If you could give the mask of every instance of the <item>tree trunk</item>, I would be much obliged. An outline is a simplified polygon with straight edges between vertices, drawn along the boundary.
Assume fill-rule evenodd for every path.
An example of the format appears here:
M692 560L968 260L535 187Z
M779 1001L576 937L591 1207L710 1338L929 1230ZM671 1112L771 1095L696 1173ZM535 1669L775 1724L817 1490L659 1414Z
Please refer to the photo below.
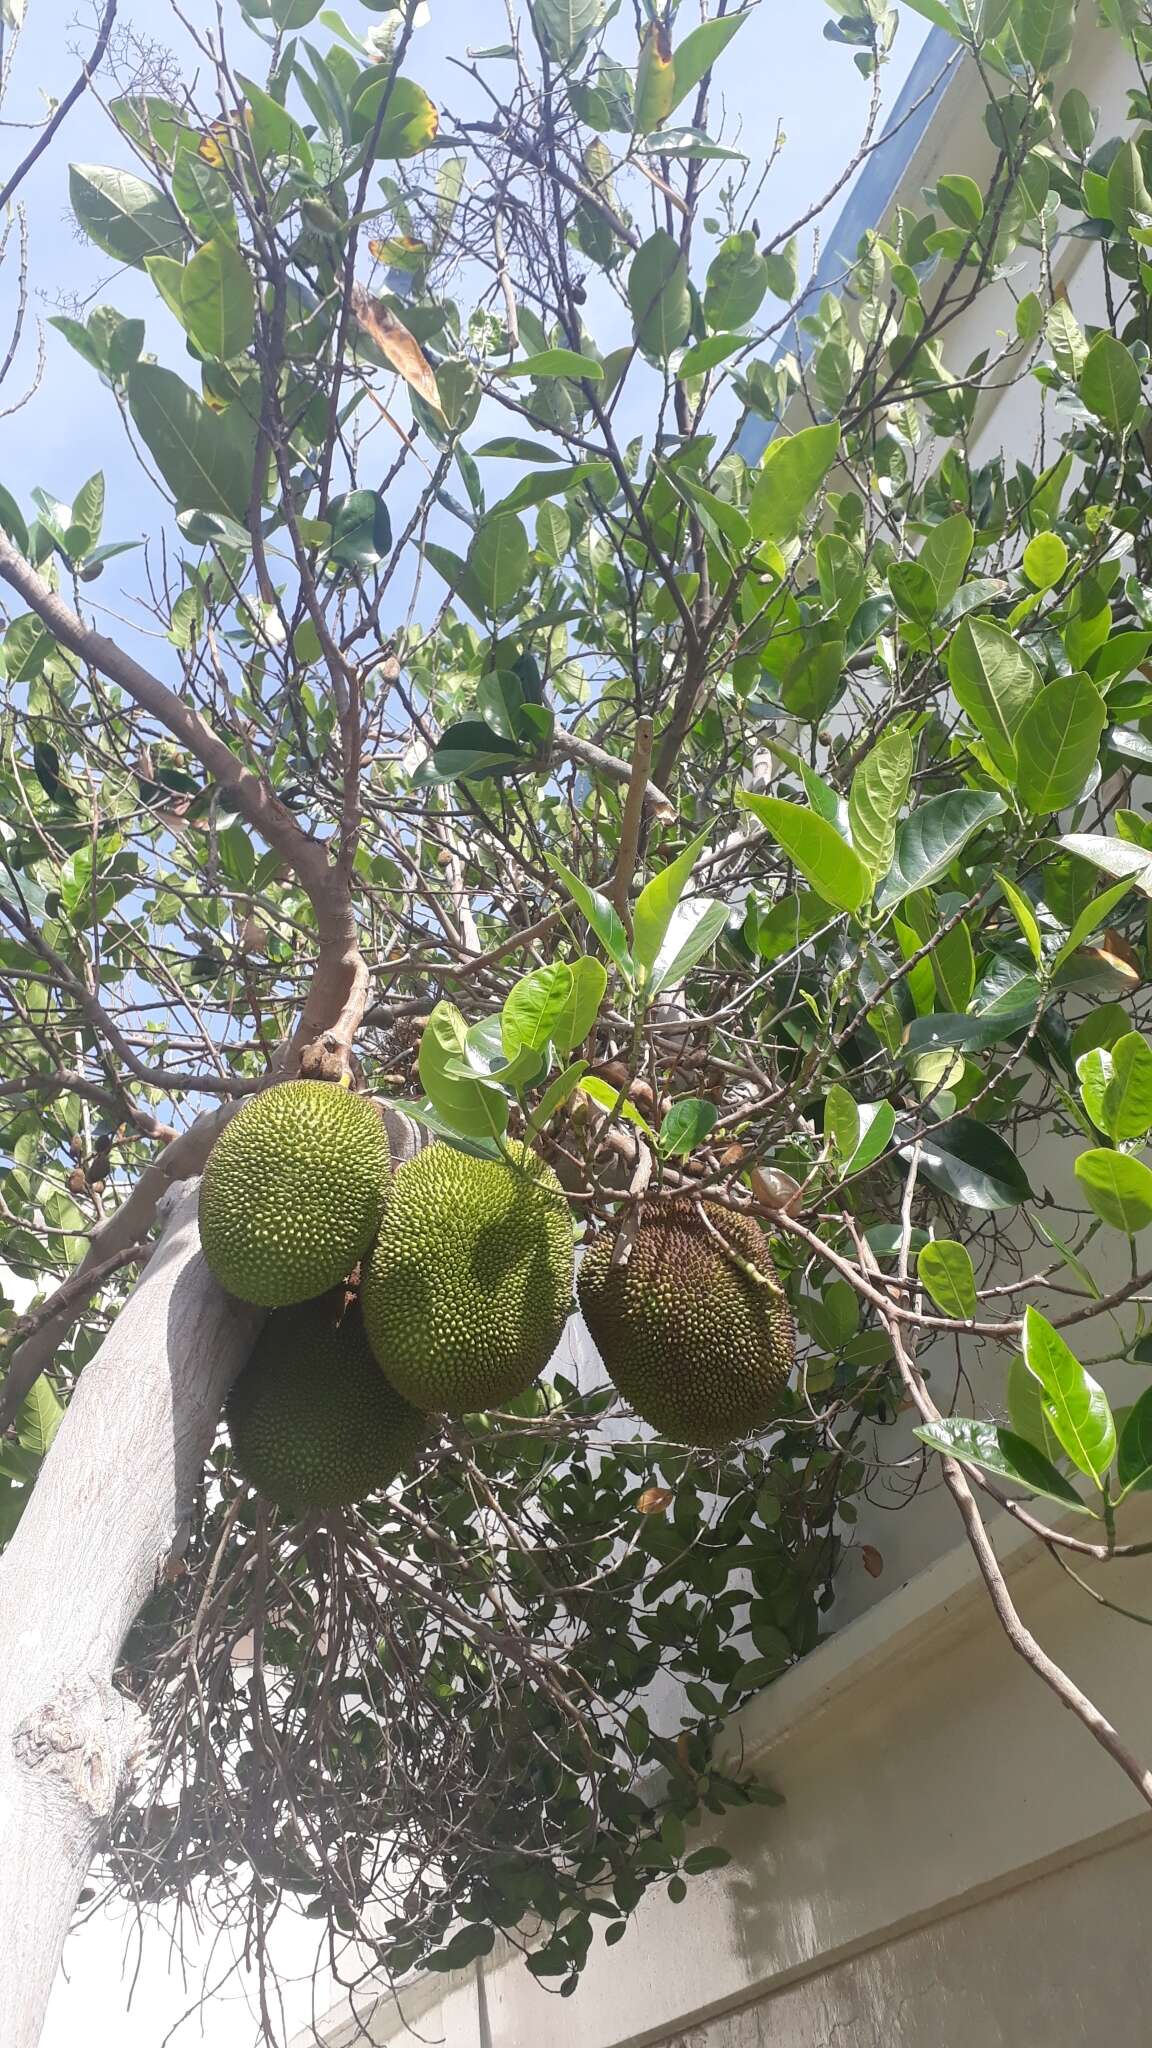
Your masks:
M250 1347L263 1313L242 1307L220 1291L200 1255L194 1190L175 1196L170 1221L145 1273L80 1381L13 1540L0 1562L0 1990L0 2041L4 2048L36 2048L71 1914L108 1816L129 1782L145 1733L138 1710L114 1689L112 1677L125 1634L148 1596L187 1516L227 1390Z

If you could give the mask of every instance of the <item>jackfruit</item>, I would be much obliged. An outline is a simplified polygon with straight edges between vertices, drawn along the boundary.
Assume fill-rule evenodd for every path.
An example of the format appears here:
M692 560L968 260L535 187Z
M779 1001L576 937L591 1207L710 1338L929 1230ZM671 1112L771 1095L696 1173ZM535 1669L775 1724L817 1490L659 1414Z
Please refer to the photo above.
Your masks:
M336 1085L317 1081L292 1081L255 1095L227 1124L210 1153L201 1184L199 1214L202 1249L212 1271L223 1287L242 1300L268 1307L286 1306L322 1295L346 1277L367 1252L380 1221L389 1173L389 1146L383 1123L371 1102Z
M289 1509L323 1508L349 1504L386 1487L397 1474L409 1467L429 1433L429 1422L387 1383L370 1350L359 1309L353 1305L343 1315L343 1290L302 1307L272 1312L227 1400L226 1415L237 1470L268 1498Z
M391 1183L379 1237L363 1276L363 1309L370 1342L387 1377L418 1407L457 1415L493 1406L525 1390L550 1360L572 1306L573 1236L567 1205L555 1173L522 1145L508 1147L517 1165L475 1157L436 1143L399 1168Z
M755 1220L709 1202L702 1203L709 1224L703 1223L692 1200L671 1198L645 1206L626 1263L611 1264L618 1231L608 1228L591 1240L580 1263L577 1286L579 1305L611 1379L633 1409L661 1435L676 1442L715 1448L760 1430L779 1412L780 1399L794 1360L794 1328L785 1298L746 1269L776 1281L767 1239Z

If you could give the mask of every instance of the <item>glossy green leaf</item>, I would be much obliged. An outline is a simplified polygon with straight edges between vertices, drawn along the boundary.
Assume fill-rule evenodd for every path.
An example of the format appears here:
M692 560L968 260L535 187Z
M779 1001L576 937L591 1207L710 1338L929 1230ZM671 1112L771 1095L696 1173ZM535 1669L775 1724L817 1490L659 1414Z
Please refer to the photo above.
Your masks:
M1042 940L1039 927L1032 904L1023 891L1001 873L997 871L996 880L1013 914L1037 965L1041 965L1043 956Z
M599 25L604 13L604 0L531 0L532 16L546 41L552 55L564 63L578 54L587 39Z
M260 165L267 165L278 159L308 177L314 176L315 166L312 151L301 127L287 109L255 82L238 73L237 80L244 92L248 107L247 124L252 146Z
M692 29L676 47L673 56L673 94L670 111L680 104L700 83L753 10L745 9L726 16L718 16Z
M692 313L686 260L676 239L662 228L648 238L634 256L628 274L627 289L636 340L643 352L656 361L664 361L684 342L690 329Z
M36 1380L17 1411L15 1422L17 1439L21 1446L37 1457L44 1457L50 1448L64 1416L65 1411L49 1379L42 1373Z
M1075 1161L1075 1172L1092 1208L1108 1225L1131 1236L1145 1229L1152 1221L1152 1170L1133 1157L1101 1147L1082 1154Z
M445 1001L438 1002L428 1019L420 1040L419 1067L420 1082L434 1108L465 1136L497 1138L506 1130L510 1101L502 1089L478 1076L465 1078L454 1069L467 1063L467 1023L457 1008Z
M374 132L376 136L373 153L376 160L404 160L417 156L435 142L439 124L437 109L423 88L415 80L394 76L389 65L373 69L353 102L351 113L352 130L357 141L366 141Z
M850 1093L838 1083L833 1083L827 1092L824 1108L824 1133L834 1153L843 1164L849 1161L857 1150L860 1140L861 1121L858 1107Z
M1041 687L1039 672L1028 654L1007 631L986 618L965 618L952 640L948 660L949 677L954 697L986 743L992 761L1006 778L1015 779L1017 756L1015 733Z
M641 891L633 911L632 954L637 963L647 974L652 969L663 944L673 917L708 834L707 830L695 838L682 854L648 882Z
M499 512L487 517L477 529L469 549L466 566L473 583L491 612L500 612L512 605L524 590L530 574L530 546L525 528L515 513Z
M918 559L932 578L941 607L949 605L959 589L974 545L974 529L966 514L958 512L941 521L928 532L921 546Z
M1005 1387L1005 1397L1009 1423L1014 1433L1029 1442L1047 1459L1058 1466L1065 1454L1048 1421L1041 1384L1028 1369L1022 1353L1016 1352L1010 1361Z
M604 374L603 366L598 360L567 348L555 347L517 360L501 368L496 374L507 380L527 378L537 379L564 378L596 382L602 381ZM493 452L481 449L478 453ZM501 453L512 452L501 448ZM534 459L528 455L523 459Z
M1032 1192L1023 1166L1012 1147L994 1130L971 1117L952 1117L936 1138L930 1131L920 1145L920 1174L946 1194L972 1208L996 1211L1031 1199ZM901 1157L911 1157L909 1148L903 1148Z
M709 1137L720 1112L715 1104L700 1098L686 1098L674 1104L665 1115L658 1134L659 1149L663 1157L690 1155Z
M1006 808L1002 797L987 791L959 790L926 800L898 829L893 864L877 893L877 908L890 909L914 889L924 888L944 875L974 834Z
M553 1042L559 1052L568 1051L585 1039L593 1027L607 988L607 971L602 962L586 955L569 964L572 981L571 993L553 1023L552 1034Z
M523 976L513 987L505 999L501 1013L501 1037L505 1056L510 1059L522 1048L541 1053L553 1039L555 1026L571 1006L574 993L574 980L571 968L563 963L554 963Z
M436 744L431 760L423 764L413 779L417 787L469 778L479 779L521 771L530 766L531 758L521 746L504 738L480 720L467 720L447 727Z
M1027 809L1042 816L1066 808L1080 795L1095 764L1106 719L1104 700L1086 675L1076 674L1056 678L1042 689L1026 711L1016 731L1017 772L1015 785Z
M612 1084L597 1076L588 1074L581 1082L582 1091L608 1113L630 1123L644 1132L656 1144L656 1135L642 1113L626 1095L621 1099L620 1090Z
M1141 405L1141 384L1140 373L1129 349L1106 329L1098 334L1089 346L1078 380L1079 393L1090 411L1115 433L1122 434L1133 426Z
M840 429L836 423L806 428L792 435L777 434L765 451L748 508L749 524L757 539L781 544L792 540L801 532L809 506L835 461L840 446Z
M224 237L205 242L184 269L181 299L183 321L196 346L208 357L222 362L241 355L251 346L255 315L255 295L250 271L236 244Z
M882 1101L875 1104L858 1104L861 1132L859 1144L847 1163L846 1171L850 1174L863 1172L885 1153L892 1138L896 1123L896 1113L890 1102Z
M1118 1040L1111 1049L1111 1074L1104 1090L1101 1106L1104 1121L1099 1126L1117 1143L1145 1136L1152 1128L1152 1049L1139 1032L1130 1032Z
M739 791L737 799L741 806L751 811L768 829L817 894L840 910L856 912L868 901L872 886L870 873L859 853L849 846L832 824L804 806L782 799Z
M549 864L566 886L574 902L627 981L631 983L634 973L634 964L629 950L626 930L613 905L605 896L589 887L553 856L549 855Z
M1123 881L1126 888L1136 888L1146 895L1152 896L1152 854L1134 843L1101 835L1076 833L1061 835L1058 845Z
M160 189L128 171L76 163L70 167L69 189L72 208L84 232L105 253L136 268L143 268L146 257L158 254L178 255L185 242L184 222Z
M1075 25L1075 0L1019 0L1013 11L1011 33L1023 58L1037 73L1046 74L1065 62L1070 52Z
M708 952L728 923L729 909L725 902L701 898L694 898L678 906L653 968L651 984L647 991L650 1000L678 983Z
M1069 1510L1092 1513L1071 1485L1039 1450L1025 1439L990 1422L969 1418L951 1417L915 1428L916 1436L943 1455L985 1471L1000 1480L1042 1498L1050 1499Z
M531 1143L560 1107L570 1098L588 1070L588 1062L582 1059L573 1063L558 1075L544 1092L529 1119L526 1128L526 1140Z
M1113 887L1105 890L1081 911L1053 957L1053 966L1058 966L1069 957L1094 933L1106 922L1111 913L1135 884L1129 880L1122 880ZM1087 838L1087 835L1067 835L1059 843L1068 847L1069 839ZM1122 842L1091 841L1095 845L1116 845ZM1149 889L1152 892L1152 860L1150 860Z
M1045 1416L1065 1452L1080 1471L1100 1482L1109 1468L1116 1453L1116 1429L1106 1395L1069 1348L1060 1334L1031 1304L1025 1308L1022 1348L1026 1365L1043 1389Z
M1148 1387L1140 1396L1129 1411L1120 1432L1117 1453L1117 1477L1122 1494L1152 1489L1152 1387Z
M754 318L767 291L767 265L759 250L757 236L748 229L725 238L708 268L704 300L705 316L711 329L728 332L745 326Z
M135 425L181 510L217 513L246 524L250 496L253 464L254 424L235 404L221 414L211 411L177 375L158 364L138 363L128 374L128 401Z
M934 1303L944 1315L966 1321L974 1319L978 1308L975 1280L971 1258L965 1246L951 1239L933 1239L920 1250L917 1263L918 1277Z
M328 563L363 573L375 567L387 558L392 546L392 530L387 504L381 492L362 488L331 498L328 507L328 521L331 536L326 549Z
M1022 563L1025 575L1035 588L1042 591L1052 588L1060 581L1068 565L1068 548L1064 541L1054 533L1048 532L1035 535L1025 549Z

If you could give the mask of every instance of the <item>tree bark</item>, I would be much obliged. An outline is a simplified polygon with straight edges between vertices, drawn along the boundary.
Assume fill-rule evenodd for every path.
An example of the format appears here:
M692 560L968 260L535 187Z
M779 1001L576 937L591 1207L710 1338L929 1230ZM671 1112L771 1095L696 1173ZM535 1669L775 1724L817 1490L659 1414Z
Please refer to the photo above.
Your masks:
M4 1960L0 1975L0 2041L4 2048L36 2048L72 1911L108 1817L131 1779L145 1733L139 1712L111 1683L121 1645L187 1519L228 1387L246 1356L263 1316L223 1294L200 1255L194 1188L173 1196L170 1221L144 1275L81 1379L0 1569L0 1919Z

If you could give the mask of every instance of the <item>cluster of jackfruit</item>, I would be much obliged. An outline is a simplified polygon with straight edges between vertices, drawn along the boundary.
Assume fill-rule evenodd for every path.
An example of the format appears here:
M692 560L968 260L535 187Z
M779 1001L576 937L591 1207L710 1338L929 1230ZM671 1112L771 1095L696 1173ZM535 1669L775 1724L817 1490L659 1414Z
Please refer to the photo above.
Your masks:
M572 1307L573 1239L566 1198L553 1170L526 1147L510 1143L505 1160L481 1158L435 1143L391 1173L386 1131L373 1102L329 1081L288 1082L256 1096L226 1126L208 1159L200 1194L201 1240L210 1268L229 1292L273 1311L230 1397L227 1412L237 1466L265 1495L289 1507L332 1507L382 1489L417 1458L436 1414L460 1415L502 1404L527 1389L550 1360ZM625 1234L608 1228L587 1243L578 1278L579 1303L609 1376L633 1409L664 1437L687 1445L720 1446L763 1429L778 1413L795 1352L792 1322L760 1224L713 1201L659 1197L646 1203Z
M435 1413L459 1414L501 1403L527 1388L553 1355L572 1305L573 1241L566 1200L554 1173L528 1149L511 1144L508 1162L481 1159L435 1144L391 1174L385 1128L372 1102L330 1082L305 1080L282 1084L254 1097L229 1121L210 1154L202 1181L199 1210L202 1248L210 1268L229 1293L273 1311L228 1401L227 1416L237 1468L264 1493L287 1507L320 1508L350 1503L385 1486L417 1456ZM354 1302L348 1283L359 1267L360 1297Z

